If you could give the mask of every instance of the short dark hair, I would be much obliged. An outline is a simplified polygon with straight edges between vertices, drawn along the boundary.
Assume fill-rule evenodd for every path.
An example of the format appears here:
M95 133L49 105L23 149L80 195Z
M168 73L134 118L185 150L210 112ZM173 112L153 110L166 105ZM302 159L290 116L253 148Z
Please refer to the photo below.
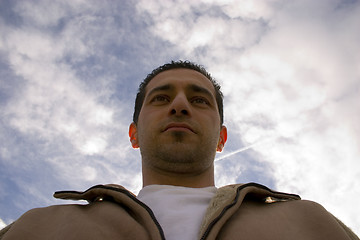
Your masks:
M222 126L223 122L223 95L220 89L220 86L212 76L208 73L204 67L195 63L188 61L179 61L172 61L159 67L155 69L149 74L147 76L140 84L138 90L135 101L135 104L133 116L133 122L137 124L139 115L142 107L146 92L145 93L145 89L149 82L157 75L162 72L173 69L184 68L193 70L197 71L203 75L210 80L215 89L215 95L220 117L220 122Z

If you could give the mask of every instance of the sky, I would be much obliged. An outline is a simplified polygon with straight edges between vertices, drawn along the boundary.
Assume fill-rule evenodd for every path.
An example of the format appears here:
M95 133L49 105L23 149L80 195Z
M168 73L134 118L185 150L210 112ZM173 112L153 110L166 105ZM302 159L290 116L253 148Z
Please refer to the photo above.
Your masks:
M151 0L127 1L114 1L0 0L0 228L15 220L31 208L71 202L53 199L52 193L59 190L72 190L83 191L95 184L119 183L136 194L142 188L140 151L132 149L128 137L128 127L132 120L134 100L139 83L155 68L173 60L189 60L203 65L223 87L225 123L228 129L228 141L223 152L218 154L215 161L216 186L238 183L257 182L275 190L299 194L304 199L318 202L360 235L360 126L360 0L259 0L155 1Z

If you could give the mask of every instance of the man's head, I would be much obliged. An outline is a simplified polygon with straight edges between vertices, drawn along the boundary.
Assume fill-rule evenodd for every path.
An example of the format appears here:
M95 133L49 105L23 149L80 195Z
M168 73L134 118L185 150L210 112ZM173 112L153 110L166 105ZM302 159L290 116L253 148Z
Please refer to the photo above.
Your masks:
M213 180L213 164L216 151L222 151L227 138L227 132L226 127L222 125L222 110L217 106L222 105L222 96L220 88L205 70L197 65L187 62L173 62L153 71L140 86L139 92L137 96L134 117L134 122L130 125L129 132L130 139L133 147L141 149L144 184L153 183L169 183L169 181L159 180L159 176L166 176L183 184L185 176L205 176L206 181L198 185L209 186Z
M172 62L163 65L155 69L149 74L147 76L139 86L138 92L136 96L133 117L133 122L136 123L138 122L138 119L143 103L146 92L146 87L151 80L157 75L162 72L168 70L180 68L191 69L197 71L205 76L213 84L215 91L216 100L219 112L221 126L224 120L223 113L223 95L220 89L220 86L212 77L206 70L205 68L197 64L187 61L175 61L177 62L172 61Z

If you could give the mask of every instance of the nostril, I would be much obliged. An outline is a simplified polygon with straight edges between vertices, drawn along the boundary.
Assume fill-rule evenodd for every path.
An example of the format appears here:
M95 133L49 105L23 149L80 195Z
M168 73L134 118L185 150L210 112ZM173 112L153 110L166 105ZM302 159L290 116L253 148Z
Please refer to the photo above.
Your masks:
M185 109L184 109L180 111L176 111L176 109L172 109L170 112L170 114L175 115L178 113L184 115L188 115L188 111Z
M189 114L188 113L188 111L184 109L180 111L182 112L181 113L185 115Z

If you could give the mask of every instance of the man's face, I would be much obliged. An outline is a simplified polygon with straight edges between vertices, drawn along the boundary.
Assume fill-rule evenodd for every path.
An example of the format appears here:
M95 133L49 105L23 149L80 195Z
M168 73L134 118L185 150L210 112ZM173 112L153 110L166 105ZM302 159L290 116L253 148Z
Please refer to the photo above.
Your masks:
M160 73L151 80L146 88L146 93L137 124L131 124L129 132L133 147L139 147L142 155L142 159L144 167L156 168L164 171L181 173L198 172L204 171L208 168L213 166L213 161L217 150L221 151L226 139L226 128L220 126L220 118L215 96L215 90L211 82L202 74L194 70L182 68L164 71Z

